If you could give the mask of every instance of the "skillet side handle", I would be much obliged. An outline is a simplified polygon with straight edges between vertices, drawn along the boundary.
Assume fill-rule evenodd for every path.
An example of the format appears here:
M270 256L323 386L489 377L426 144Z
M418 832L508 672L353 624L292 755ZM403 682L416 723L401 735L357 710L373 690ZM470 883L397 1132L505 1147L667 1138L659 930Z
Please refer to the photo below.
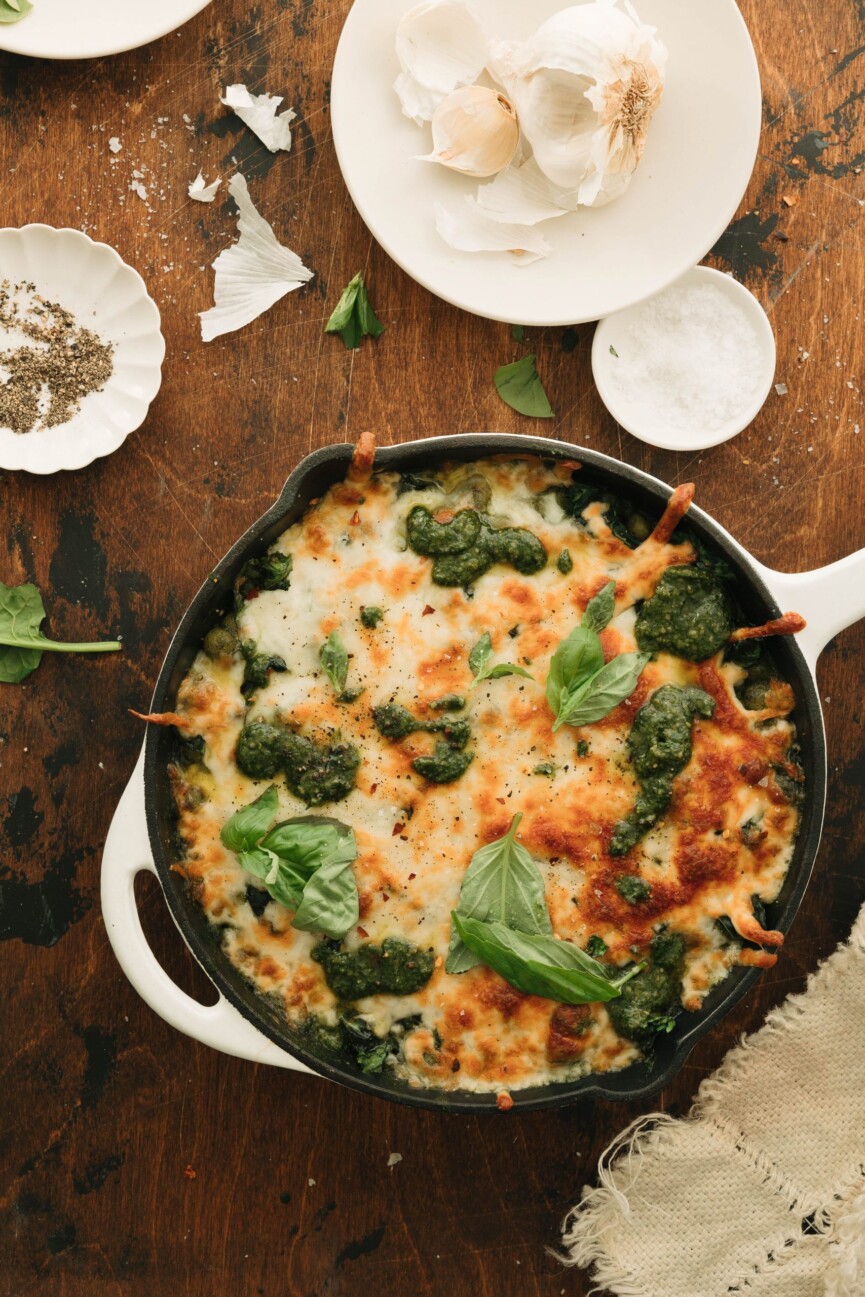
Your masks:
M162 1018L179 1031L204 1044L235 1057L305 1072L309 1069L263 1036L221 995L215 1005L203 1006L176 986L153 954L142 929L134 893L135 876L142 871L157 872L150 853L144 809L143 750L112 820L103 854L101 876L101 904L107 935L123 971L139 995Z
M865 616L865 548L852 554L825 567L802 573L782 573L760 566L761 575L783 610L799 612L807 620L806 628L795 638L812 668L826 645L835 635Z

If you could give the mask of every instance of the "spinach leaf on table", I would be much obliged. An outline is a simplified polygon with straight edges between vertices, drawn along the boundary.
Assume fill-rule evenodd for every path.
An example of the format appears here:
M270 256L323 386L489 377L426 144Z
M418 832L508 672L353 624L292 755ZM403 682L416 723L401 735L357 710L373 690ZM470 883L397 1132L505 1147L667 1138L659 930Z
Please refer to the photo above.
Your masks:
M88 653L118 651L122 647L118 641L72 643L51 640L41 634L39 627L46 614L40 592L34 584L24 584L14 587L0 582L0 682L19 683L38 667L44 651Z

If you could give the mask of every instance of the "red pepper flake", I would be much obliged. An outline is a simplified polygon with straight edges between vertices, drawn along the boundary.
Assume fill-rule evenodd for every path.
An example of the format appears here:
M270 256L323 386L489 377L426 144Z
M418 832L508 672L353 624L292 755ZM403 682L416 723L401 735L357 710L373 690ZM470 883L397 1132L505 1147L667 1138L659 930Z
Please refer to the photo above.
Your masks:
M390 896L387 892L382 892L382 898L385 902L389 901L390 897Z
M408 876L408 881L412 881L417 877L416 873L410 873Z
M377 791L378 785L377 783L373 783L370 787L369 791L371 795Z
M355 929L360 937L364 938L368 938L369 934L363 927L359 926Z
M192 1180L197 1178L197 1173L191 1165L187 1165L183 1173L185 1178Z
M505 805L506 803L506 799L502 797L497 797L496 800L499 804Z
M513 1100L510 1094L505 1090L499 1092L496 1098L496 1105L499 1111L505 1112L510 1110L513 1106Z
M422 612L422 616L426 616L432 614L436 611L435 608L427 604L424 608Z
M356 526L360 524L361 520L360 516L359 511L355 510L355 511L349 520L349 525Z
M403 833L405 829L406 825L403 823L399 822L394 825L392 832L392 836L396 837Z

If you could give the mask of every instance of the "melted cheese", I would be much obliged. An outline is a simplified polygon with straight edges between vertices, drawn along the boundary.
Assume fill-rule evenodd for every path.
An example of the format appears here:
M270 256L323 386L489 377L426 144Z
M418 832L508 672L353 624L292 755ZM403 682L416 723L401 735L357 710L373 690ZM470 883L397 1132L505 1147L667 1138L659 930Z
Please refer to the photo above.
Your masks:
M451 919L466 868L476 848L505 833L516 810L524 813L519 836L542 870L554 932L583 946L592 933L606 941L613 962L627 963L664 923L690 935L682 1002L692 1009L729 970L738 950L719 935L714 919L751 917L751 894L774 900L789 864L798 813L780 796L770 773L794 740L793 726L783 718L757 724L732 691L742 671L714 660L697 666L663 654L648 664L632 697L595 725L554 733L543 687L553 650L578 622L587 602L611 577L616 583L616 617L601 636L606 658L635 648L633 603L650 595L666 566L694 559L689 547L648 540L633 552L611 534L599 505L588 506L582 523L566 518L549 494L541 516L535 494L557 480L540 462L508 460L457 470L467 489L480 470L493 491L487 510L494 522L533 530L550 555L546 569L530 577L498 564L476 582L471 595L431 583L431 561L406 549L405 516L414 505L465 507L472 499L429 491L396 496L397 475L384 474L358 488L345 484L332 489L275 543L294 559L289 590L258 594L239 613L240 635L289 664L247 703L240 693L243 663L219 664L199 653L179 693L177 706L193 733L204 736L206 770L172 771L187 854L179 864L209 918L222 929L225 954L262 992L277 998L295 1025L311 1012L335 1023L337 1005L311 952L317 938L291 928L291 914L274 901L258 919L246 899L247 876L218 835L229 815L263 791L234 765L234 747L244 721L278 718L319 741L339 733L362 751L356 789L324 810L354 827L359 853L354 865L360 894L360 928L345 938L346 947L397 936L440 955L429 983L414 996L372 996L357 1006L380 1035L411 1014L423 1017L392 1064L410 1085L497 1091L625 1067L640 1056L634 1044L618 1036L602 1006L592 1006L591 1026L567 1048L554 1047L553 1002L518 992L485 967L454 977L444 971ZM715 716L693 724L693 759L675 782L672 807L626 861L608 856L606 846L615 822L632 808L637 789L625 746L635 711L664 683L700 685L716 698ZM435 717L428 704L448 693L467 694L474 760L462 778L448 785L427 784L410 766L414 757L432 750L435 737L420 732L399 743L386 741L372 724L371 707L393 699L421 717ZM489 630L496 659L526 665L538 682L514 676L487 682L469 693L468 651ZM341 705L319 665L319 649L334 629L350 653L348 684L365 690L355 702ZM618 895L613 880L623 872L638 872L653 886L649 900L635 907ZM742 843L739 826L760 816L766 837L750 849ZM278 778L281 819L307 811ZM377 629L365 629L358 614L365 604L385 609ZM574 563L567 577L557 570L554 558L566 546ZM543 761L556 764L552 780L532 772ZM577 756L577 739L589 742L588 756Z

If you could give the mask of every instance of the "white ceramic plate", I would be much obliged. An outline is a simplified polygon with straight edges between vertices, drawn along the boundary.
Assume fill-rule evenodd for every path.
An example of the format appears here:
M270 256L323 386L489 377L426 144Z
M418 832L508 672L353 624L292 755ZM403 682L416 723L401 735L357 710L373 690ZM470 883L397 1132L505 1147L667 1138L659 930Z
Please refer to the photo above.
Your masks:
M0 50L49 59L77 59L101 57L136 48L157 39L180 26L204 8L211 0L34 0L34 7L26 17L14 24L0 26Z
M71 312L81 324L115 345L113 371L104 388L83 398L78 413L62 425L21 434L0 427L0 468L21 469L40 474L80 468L117 449L129 433L141 425L160 386L165 344L160 329L160 315L140 275L123 261L115 250L76 230L35 224L16 229L0 229L0 281L32 283L39 295Z
M670 54L664 97L650 128L644 157L625 196L602 209L584 209L539 226L554 248L549 257L526 266L515 265L507 253L455 253L434 229L433 203L459 204L478 184L415 157L431 149L430 127L420 128L402 114L392 84L399 70L394 48L396 25L413 0L355 0L342 32L334 64L331 109L335 147L344 179L360 214L379 243L406 272L439 297L483 317L531 325L564 325L603 318L659 291L705 255L724 231L744 194L755 160L761 125L760 77L749 34L734 0L635 0L640 19L656 27ZM567 6L559 0L477 0L475 6L489 31L508 39L527 37L545 18Z

